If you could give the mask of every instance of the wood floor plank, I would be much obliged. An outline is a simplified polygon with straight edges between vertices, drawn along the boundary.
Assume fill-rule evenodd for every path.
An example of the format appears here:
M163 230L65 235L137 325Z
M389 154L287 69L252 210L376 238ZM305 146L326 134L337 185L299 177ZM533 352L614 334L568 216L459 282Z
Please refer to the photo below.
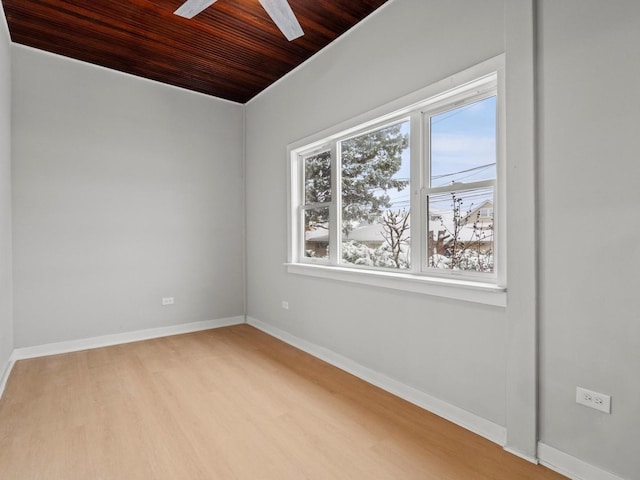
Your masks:
M533 465L502 450L499 446L285 344L249 326L241 325L218 329L16 362L0 404L0 477L15 480L85 480L89 479L120 480L212 480L366 479L379 480L413 479L428 480L557 480L565 478L541 466Z

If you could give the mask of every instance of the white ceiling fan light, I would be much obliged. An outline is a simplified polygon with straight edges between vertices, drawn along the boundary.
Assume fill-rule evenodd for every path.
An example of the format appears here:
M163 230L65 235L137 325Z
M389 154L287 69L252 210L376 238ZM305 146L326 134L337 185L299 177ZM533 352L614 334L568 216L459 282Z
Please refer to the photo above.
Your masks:
M287 0L258 0L265 10L287 39L291 41L304 35L304 33L298 21ZM218 0L188 0L177 9L173 13L179 16L190 19L192 18L216 2Z

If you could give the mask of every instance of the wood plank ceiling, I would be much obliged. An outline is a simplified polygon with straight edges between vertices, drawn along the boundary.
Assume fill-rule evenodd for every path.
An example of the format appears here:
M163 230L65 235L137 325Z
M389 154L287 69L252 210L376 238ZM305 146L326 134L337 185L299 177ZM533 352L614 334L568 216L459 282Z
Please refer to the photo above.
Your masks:
M2 0L11 36L13 42L172 85L237 102L244 103L323 48L385 3L388 0L288 0L304 31L304 36L289 43L257 0L219 0L193 19L185 19L173 14L184 0Z

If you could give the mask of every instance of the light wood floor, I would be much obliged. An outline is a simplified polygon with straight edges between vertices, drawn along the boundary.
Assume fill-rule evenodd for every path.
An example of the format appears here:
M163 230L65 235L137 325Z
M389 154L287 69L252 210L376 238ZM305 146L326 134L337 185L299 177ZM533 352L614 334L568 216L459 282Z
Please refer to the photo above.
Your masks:
M0 477L4 479L88 480L101 479L128 480L236 479L265 480L311 479L472 480L560 479L565 478L543 467L536 466L507 453L494 444L245 325L16 362L0 405Z

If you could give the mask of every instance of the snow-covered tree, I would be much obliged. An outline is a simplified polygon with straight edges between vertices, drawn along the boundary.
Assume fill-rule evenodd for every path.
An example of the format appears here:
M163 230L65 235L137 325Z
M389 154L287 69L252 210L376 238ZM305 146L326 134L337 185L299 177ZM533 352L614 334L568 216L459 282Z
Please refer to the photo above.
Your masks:
M386 243L390 250L396 268L401 268L400 255L407 250L409 243L409 213L405 210L388 210L381 216L381 221L383 228L383 236Z
M480 209L474 209L473 203L467 207L463 207L463 199L454 192L451 196L451 207L452 217L446 220L442 216L440 220L441 228L437 231L429 231L429 246L431 253L429 260L429 266L434 268L472 271L493 272L493 221L486 224L480 217Z
M391 208L391 199L387 192L392 189L403 190L408 184L408 180L393 178L400 168L402 163L402 154L408 145L408 134L402 132L400 125L394 125L352 138L341 143L342 183L342 209L343 231L347 234L353 224L369 221L383 213L387 209Z

